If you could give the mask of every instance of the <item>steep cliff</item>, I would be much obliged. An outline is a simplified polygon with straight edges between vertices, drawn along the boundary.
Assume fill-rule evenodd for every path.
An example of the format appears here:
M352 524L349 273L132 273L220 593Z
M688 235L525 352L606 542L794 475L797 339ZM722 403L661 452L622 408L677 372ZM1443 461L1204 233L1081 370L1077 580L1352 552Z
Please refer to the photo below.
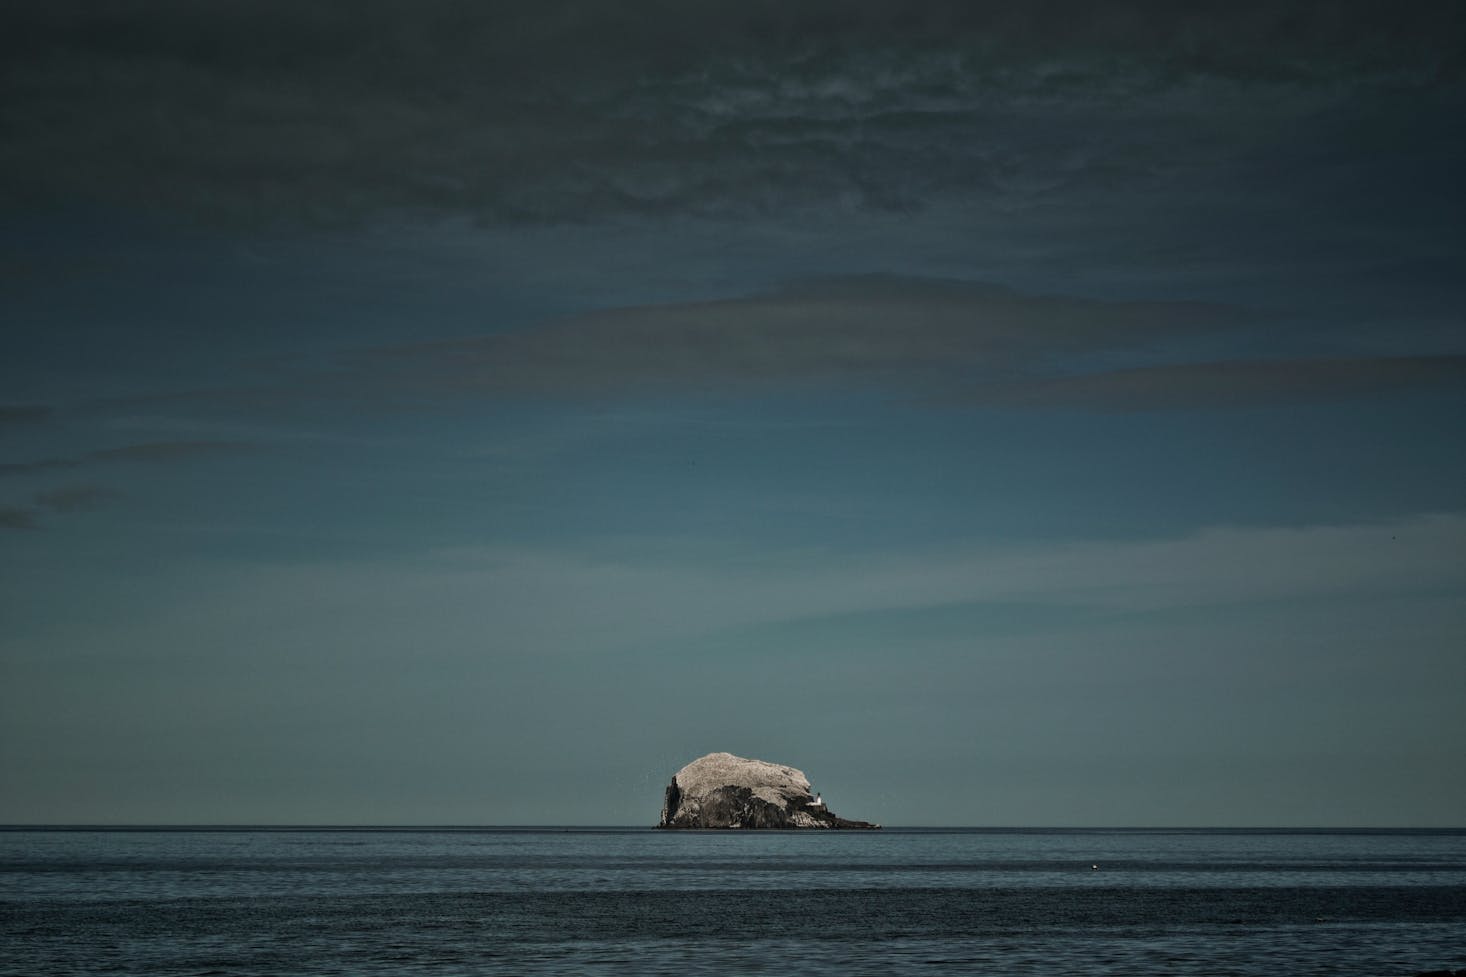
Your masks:
M831 813L811 791L810 782L802 771L788 766L713 752L686 765L675 774L665 794L659 828L717 829L728 828L767 829L874 829L880 825L843 819Z

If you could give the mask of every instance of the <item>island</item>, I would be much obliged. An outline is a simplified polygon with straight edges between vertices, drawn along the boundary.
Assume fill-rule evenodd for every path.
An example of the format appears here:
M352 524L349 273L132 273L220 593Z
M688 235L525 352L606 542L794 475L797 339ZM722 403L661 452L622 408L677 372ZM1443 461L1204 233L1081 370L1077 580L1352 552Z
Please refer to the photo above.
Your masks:
M802 771L789 766L717 752L700 757L678 770L667 788L658 829L878 829L881 825L838 817L827 808L821 795L812 794L810 781Z

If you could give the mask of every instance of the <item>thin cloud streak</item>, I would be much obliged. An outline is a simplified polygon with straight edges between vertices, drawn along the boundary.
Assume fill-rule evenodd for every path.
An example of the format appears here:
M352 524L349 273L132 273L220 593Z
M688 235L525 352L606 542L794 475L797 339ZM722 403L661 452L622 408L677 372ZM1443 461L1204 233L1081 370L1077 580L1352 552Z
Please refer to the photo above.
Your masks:
M247 442L234 441L191 440L193 441L180 441L149 442L90 452L84 456L87 460L119 462L164 463L203 456L256 450L256 446Z
M1466 355L1341 357L1329 356L1169 363L1094 372L1071 372L1068 358L1156 356L1199 339L1245 335L1266 319L1254 312L1217 304L1161 301L1109 301L1022 293L996 285L871 275L806 282L748 298L607 310L521 332L463 341L412 345L372 351L345 361L362 372L355 381L389 393L425 396L590 396L712 389L747 390L797 386L844 390L920 390L922 404L932 407L974 406L1134 411L1270 406L1458 386L1466 377Z
M206 456L256 450L258 446L248 442L195 440L183 441L149 442L88 452L77 457L42 459L37 461L0 464L0 475L25 475L47 471L77 469L88 463L127 463L164 464Z
M32 496L33 506L0 506L0 530L11 529L31 530L41 528L40 516L44 513L67 514L92 510L121 497L121 493L105 487L93 485L75 485L40 491Z
M0 463L0 476L21 475L26 475L39 472L74 469L80 466L81 462L77 459L57 458L53 458L27 462L14 462Z
M464 341L412 345L372 351L345 363L363 368L365 378L410 391L488 395L521 394L578 394L829 380L917 380L975 371L1026 369L1067 354L1134 349L1170 339L1206 334L1254 318L1242 310L1202 303L1109 301L1026 294L995 285L871 275L798 283L770 293L731 300L611 309L524 331Z
M0 506L0 530L13 529L34 529L38 527L35 510L23 507L11 506Z
M274 385L153 395L93 404L96 410L164 404L215 403L241 410L286 409L314 401L344 401L375 410L419 409L437 402L539 398L562 401L718 394L750 396L791 393L874 394L926 409L1062 409L1124 412L1264 407L1459 388L1466 377L1466 355L1307 356L1162 362L1219 343L1265 343L1269 315L1226 304L1161 300L1112 300L1028 293L989 283L882 275L857 275L806 280L740 298L613 308L476 338L408 344L342 353L327 372L295 371ZM76 467L85 461L159 462L250 447L244 442L184 441L150 443L0 467L0 475Z
M975 387L967 392L965 402L975 405L1035 408L1075 408L1115 411L1133 411L1240 408L1294 404L1416 390L1459 389L1466 380L1466 356L1442 355L1231 361L1189 363L1050 378L1036 378L1024 382Z
M121 493L103 486L91 485L77 485L61 487L36 493L32 498L37 505L57 513L67 513L91 510L121 497Z
M54 412L52 408L42 405L22 405L10 404L0 406L0 427L30 425L41 423L51 418Z

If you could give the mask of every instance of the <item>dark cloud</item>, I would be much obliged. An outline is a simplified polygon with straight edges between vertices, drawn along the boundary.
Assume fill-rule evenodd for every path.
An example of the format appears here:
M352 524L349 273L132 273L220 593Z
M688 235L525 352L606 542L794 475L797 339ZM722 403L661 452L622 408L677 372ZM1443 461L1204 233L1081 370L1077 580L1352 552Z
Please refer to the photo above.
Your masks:
M120 493L102 486L90 485L77 485L61 487L37 493L32 497L36 505L55 512L72 512L90 510L120 497Z
M1160 301L1111 301L1024 293L990 284L859 275L797 283L773 292L730 300L621 308L585 315L531 330L466 340L380 349L346 360L341 371L311 386L314 391L422 402L436 397L621 396L709 390L801 389L878 390L919 398L930 406L982 405L1008 407L1149 410L1273 405L1456 386L1466 379L1466 355L1296 356L1290 358L1213 360L1185 356L1185 349L1264 341L1265 316L1218 304Z
M37 528L37 524L35 511L29 508L10 506L0 506L0 530L7 529L32 529Z
M53 413L51 408L40 405L0 405L0 428L11 425L28 425L42 422L50 418Z
M195 457L253 450L254 446L246 442L209 440L149 442L90 452L84 456L87 460L126 462L159 463L190 459Z
M474 339L376 350L350 363L356 373L336 377L352 385L390 393L427 395L592 394L829 381L911 384L958 376L1005 376L1014 371L1028 371L1057 357L1134 349L1205 334L1251 320L1246 312L1217 305L1185 302L1124 302L1026 294L994 285L883 276L856 276L799 283L770 293L732 300L622 308L583 316L532 330Z
M1083 375L1031 379L1018 383L999 383L969 390L969 403L1008 406L1076 408L1126 411L1263 406L1351 397L1417 389L1460 388L1466 380L1466 356L1412 356L1203 362L1121 370Z
M53 458L29 462L11 463L0 463L0 476L17 475L24 475L39 472L70 469L78 467L80 462L74 459Z
M354 403L370 409L420 408L437 402L531 397L570 400L712 393L740 395L808 391L883 395L934 409L980 407L1129 411L1264 406L1457 387L1466 379L1466 354L1341 356L1324 346L1314 355L1216 359L1215 349L1267 348L1274 321L1267 314L1217 303L1158 300L1110 300L1025 292L987 283L881 275L804 279L767 292L732 299L619 307L475 338L374 348L340 355L325 372L286 367L290 377L258 388L209 389L137 399L181 406L204 403L241 410L298 408L313 401ZM0 465L0 474L27 474L97 463L165 463L257 448L239 441L165 441L98 450L79 456Z
M74 1L7 7L3 25L5 147L0 153L0 200L25 207L86 200L240 220L347 221L389 213L469 214L486 221L577 221L608 215L775 213L817 205L906 210L950 193L1011 207L1063 193L1152 184L1233 158L1232 122L1276 126L1369 92L1410 106L1422 90L1460 82L1466 19L1459 4L1308 3L1179 5L1163 3L778 2L501 3L379 2L351 6L152 0L98 4Z
M0 475L23 475L46 471L74 469L91 462L148 463L165 463L190 459L195 457L253 450L255 446L247 442L194 440L149 442L92 451L76 457L43 459L37 461L0 464Z
M0 529L39 529L38 515L43 511L58 513L71 513L92 509L121 496L118 492L100 486L92 485L74 485L37 492L32 498L35 507L9 506L0 506Z

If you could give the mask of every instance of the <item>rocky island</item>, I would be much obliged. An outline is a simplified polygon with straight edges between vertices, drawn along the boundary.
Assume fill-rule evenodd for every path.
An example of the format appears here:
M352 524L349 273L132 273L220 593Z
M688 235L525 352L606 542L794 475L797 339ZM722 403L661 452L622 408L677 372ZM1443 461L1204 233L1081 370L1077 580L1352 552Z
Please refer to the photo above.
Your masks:
M659 829L878 829L878 824L841 818L830 812L819 795L812 794L810 782L803 772L791 767L722 752L708 754L684 766L674 776L666 791Z

